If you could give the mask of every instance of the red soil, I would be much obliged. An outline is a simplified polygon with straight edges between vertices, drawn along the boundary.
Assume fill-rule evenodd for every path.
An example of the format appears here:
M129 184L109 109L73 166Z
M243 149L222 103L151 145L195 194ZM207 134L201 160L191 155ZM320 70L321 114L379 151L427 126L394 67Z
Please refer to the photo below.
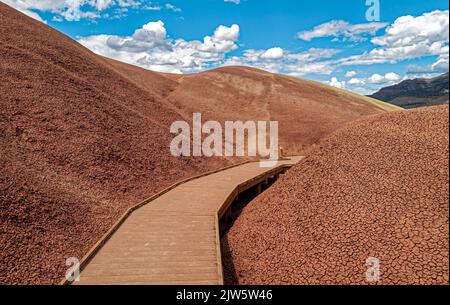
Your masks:
M15 11L0 2L0 169L0 283L58 283L64 276L66 258L83 256L111 226L126 209L154 193L183 178L230 164L225 160L180 159L170 156L169 145L172 138L169 127L172 122L184 117L161 97L173 86L173 82L156 73L146 71L146 83L138 83L117 72L110 62L92 53L60 33Z
M243 284L365 284L366 258L375 257L381 261L381 284L448 284L449 278L449 136L449 106L442 106L374 116L350 124L323 141L318 149L292 169L271 188L247 206L222 241L227 253L226 262L227 281Z
M57 283L64 275L66 257L81 258L110 227L127 208L169 185L186 177L230 164L232 160L192 158L174 158L170 155L169 144L172 138L168 128L172 122L181 119L190 120L192 111L205 112L205 117L232 120L237 118L254 120L267 118L281 120L280 133L283 141L293 147L312 144L344 123L364 115L383 112L376 107L349 95L307 82L248 68L226 68L189 76L174 76L149 71L97 56L68 37L0 2L0 283Z

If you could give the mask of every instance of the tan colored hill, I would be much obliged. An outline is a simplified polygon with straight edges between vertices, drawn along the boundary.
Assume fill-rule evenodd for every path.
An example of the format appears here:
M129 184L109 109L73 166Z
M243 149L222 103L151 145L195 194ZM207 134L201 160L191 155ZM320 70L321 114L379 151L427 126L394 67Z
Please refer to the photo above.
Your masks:
M449 284L449 278L449 110L448 105L385 114L350 123L326 139L305 159L292 169L270 189L264 193L246 207L222 241L224 251L226 255L225 273L230 283L251 284L366 284L367 259L371 257L379 260L381 284Z
M267 72L247 67L226 67L192 75L185 75L177 78L179 85L169 94L168 99L182 111L189 112L201 111L206 118L222 121L250 120L279 121L280 137L280 144L291 154L301 154L306 152L311 145L349 121L359 118L364 115L381 113L386 111L375 104L370 103L361 96L353 94L314 82Z
M110 227L127 208L178 180L202 172L230 164L231 160L195 158L175 158L170 155L169 146L172 136L169 131L170 124L179 119L190 120L192 111L203 111L206 117L222 120L247 119L253 120L264 119L280 120L281 141L293 151L300 151L348 121L367 115L383 112L381 108L366 102L364 98L335 90L326 86L247 68L224 68L195 75L177 76L153 72L101 57L96 55L61 33L20 13L4 4L0 3L0 231L0 283L57 283L64 275L66 257L81 257Z

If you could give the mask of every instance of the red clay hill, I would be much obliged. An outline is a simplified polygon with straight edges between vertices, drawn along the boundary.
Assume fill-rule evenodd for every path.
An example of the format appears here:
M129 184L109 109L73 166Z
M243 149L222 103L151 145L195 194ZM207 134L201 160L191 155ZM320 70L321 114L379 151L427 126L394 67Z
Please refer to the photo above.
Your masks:
M248 119L253 120L265 119L280 120L280 133L282 144L293 150L303 149L347 122L365 115L381 113L385 110L359 96L339 91L324 85L247 68L230 67L194 75L176 76L153 72L98 56L63 34L0 3L0 262L0 283L57 283L64 275L66 257L83 257L88 250L110 227L127 208L180 179L230 164L231 159L175 158L170 155L169 146L172 136L169 131L170 124L179 119L190 120L193 111L203 112L206 117L222 120Z
M173 121L184 118L163 96L172 87L174 82L156 73L145 71L145 83L138 82L117 71L107 60L94 54L69 38L45 25L27 17L0 2L0 169L0 283L57 283L64 277L65 259L69 257L81 257L110 227L127 208L163 188L185 177L226 165L230 161L173 158L168 148L172 137L169 128Z
M252 68L242 67L224 67L214 70L192 75L184 75L177 78L179 85L168 96L169 101L183 110L189 112L201 110L204 116L219 121L234 120L249 120L278 121L280 132L280 145L284 147L288 154L295 155L301 155L308 151L310 147L322 138L346 123L362 116L385 112L380 106L393 111L395 106L383 104L373 100L325 85L288 76L274 74Z
M370 256L369 265L379 260L381 284L448 284L449 278L449 110L448 105L374 116L352 123L325 139L311 154L292 169L270 189L247 206L222 241L226 253L225 266L227 281L231 283L251 284L367 284L365 274L370 268L365 264Z

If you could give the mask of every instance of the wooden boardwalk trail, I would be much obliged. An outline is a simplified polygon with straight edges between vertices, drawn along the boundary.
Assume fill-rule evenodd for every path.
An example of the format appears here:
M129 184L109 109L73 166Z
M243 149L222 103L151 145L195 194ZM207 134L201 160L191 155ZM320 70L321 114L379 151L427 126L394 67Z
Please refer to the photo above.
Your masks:
M219 229L219 221L238 194L265 181L269 178L285 171L289 167L301 160L301 157L291 157L291 159L278 162L277 166L270 168L261 168L258 161L247 163L189 181L176 187L147 204L132 212L103 245L91 253L91 258L81 272L80 281L74 284L223 284Z

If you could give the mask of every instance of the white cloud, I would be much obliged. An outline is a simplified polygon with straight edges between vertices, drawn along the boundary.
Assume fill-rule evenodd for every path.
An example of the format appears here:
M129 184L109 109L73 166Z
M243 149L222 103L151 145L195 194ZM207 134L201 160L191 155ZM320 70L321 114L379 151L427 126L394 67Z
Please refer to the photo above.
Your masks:
M339 81L336 77L332 77L330 81L329 82L325 82L332 86L343 89L345 89L346 85L346 82L344 81Z
M385 76L378 74L374 74L370 77L368 79L369 82L373 84L396 83L395 82L401 81L401 76L393 72L391 72L384 75Z
M170 3L167 3L165 6L165 8L171 10L175 12L180 12L182 11L181 8L177 7L174 5Z
M383 75L375 73L368 77L352 78L344 84L346 89L353 91L357 93L367 95L377 91L382 87L393 85L399 82L404 79L398 74L394 72L390 72ZM342 85L337 80L334 82L336 86Z
M395 64L401 61L414 59L429 56L437 56L436 60L433 64L423 67L414 66L410 68L415 71L422 70L427 73L438 73L447 72L449 68L449 10L443 11L437 11L429 12L417 17L407 16L400 17L386 29L384 35L371 38L371 43L375 45L374 48L361 54L315 63L318 68L321 64L333 71L339 66L370 65L386 63ZM316 27L310 31L305 31L298 34L299 38L308 41L318 37L335 37L334 41L345 40L360 40L374 33L384 25L377 23L352 25L344 21L334 20ZM353 79L355 71L348 71L345 76ZM398 81L396 77L390 76L393 81ZM372 81L377 81L376 75ZM385 76L379 75L387 81Z
M435 11L427 13L417 17L407 16L400 17L391 25L386 30L385 34L381 36L373 38L371 42L379 47L359 55L348 57L339 61L343 65L368 65L387 62L396 63L402 60L417 58L425 56L439 56L444 64L448 53L449 33L449 10L446 11ZM439 65L442 63L435 63Z
M417 17L409 16L404 16L400 17L390 26L386 30L385 35L373 38L372 42L377 45L391 47L403 47L420 43L426 41L430 45L436 42L449 41L449 10L446 11L434 11Z
M228 27L221 25L216 29L214 33L214 37L218 40L237 40L238 36L239 36L240 30L239 25L235 24L230 27Z
M302 76L308 74L315 74L330 75L334 70L330 62L322 61L324 62L311 62L302 64L301 62L296 63L296 64L286 66L286 70L290 72L289 74L297 76Z
M156 22L150 22L146 24L140 29L136 30L132 36L128 37L113 36L109 36L106 42L107 46L115 50L136 53L140 52L144 52L149 49L153 48L162 47L170 47L166 36L167 34L166 30L162 21L158 21Z
M352 87L354 88L349 88L349 90L359 94L362 95L370 95L379 90L369 89L365 87Z
M364 79L356 78L351 78L348 82L349 85L356 85L358 86L365 85L365 83L366 83Z
M427 65L410 65L408 68L408 74L432 74L448 72L449 70L449 54L448 52L444 54L441 54L433 64Z
M60 6L59 2L63 3L65 1L57 1L53 4L53 1L48 1L44 0L40 1L32 0L0 0L3 2L25 14L32 18L42 22L46 22L33 10L48 10L52 9L52 5Z
M298 53L290 53L289 56L290 59L294 59L303 62L314 62L321 59L326 59L331 57L341 52L341 50L335 49L312 48L311 48L310 49L304 52Z
M113 18L123 16L125 12L120 8L129 8L147 10L161 10L164 8L176 12L181 12L181 9L170 3L165 4L163 7L159 5L152 5L152 1L138 0L0 0L34 18L42 21L42 19L39 15L39 12L49 12L55 15L52 19L59 20L63 18L68 21L78 21L82 19ZM112 16L104 11L109 8L116 8L117 12Z
M58 10L64 7L67 1L65 0L3 0L1 1L11 6L18 9L25 9L34 10L32 9L43 11L53 11Z
M370 76L366 77L352 77L349 81L345 82L344 81L340 82L337 78L333 79L333 77L330 81L326 82L331 85L353 91L360 94L367 95L377 91L381 88L384 87L396 84L405 79L403 76L403 78L395 72L390 72L383 75L376 73Z
M398 82L401 78L401 76L393 72L391 72L386 74L385 75L384 77L387 81L392 82Z
M341 51L334 49L324 49L312 48L306 51L298 53L294 53L278 48L272 48L267 50L255 50L253 49L245 50L243 56L238 57L236 56L229 58L225 63L225 65L245 65L270 71L280 73L286 73L292 75L299 76L307 74L329 74L334 70L331 66L331 61L321 61L319 60L330 58Z
M139 6L144 3L141 3L141 0L118 0L117 2L118 6L123 7L130 7L135 8L139 7Z
M352 78L357 75L357 72L355 71L347 71L345 75L345 77L350 78Z
M153 70L180 73L193 72L221 65L245 65L263 69L274 72L286 73L299 76L306 74L330 74L333 70L332 61L320 61L332 57L340 52L341 50L312 48L304 52L294 53L275 47L265 50L259 50L249 49L244 51L242 56L236 56L225 59L226 54L238 48L236 43L239 37L240 29L237 24L229 26L219 25L212 35L204 37L202 41L197 40L187 41L181 38L177 39L169 39L166 29L162 20L148 23L136 30L131 36L97 35L79 38L79 42L99 54Z
M381 75L377 74L373 74L369 79L370 83L375 84L380 84L385 82L385 78Z
M224 0L224 2L228 2L236 4L240 4L240 0Z
M261 56L261 58L266 59L279 59L283 57L284 53L283 49L278 47L273 48L266 50Z
M105 9L112 5L114 2L114 0L98 0L94 1L91 1L94 6L100 11Z
M431 71L435 73L448 72L449 70L449 54L448 52L445 54L441 54L436 62L431 65Z
M313 30L300 32L297 35L298 38L306 41L310 41L316 38L328 37L341 38L345 40L353 41L357 41L366 40L366 35L375 35L377 31L387 26L387 23L376 22L359 24L354 24L354 25L342 20L332 20L332 21L319 25L313 28Z
M35 12L27 9L16 8L17 10L30 17L41 22L46 23L48 22L44 20Z
M221 63L224 59L225 54L237 48L236 43L239 37L240 30L238 25L235 24L229 27L221 25L215 31L213 35L204 37L202 42L198 40L188 41L180 38L174 40L169 38L165 27L162 21L148 22L130 36L98 35L78 38L80 43L101 55L119 60L153 70L178 73L196 71L207 68L214 63Z

